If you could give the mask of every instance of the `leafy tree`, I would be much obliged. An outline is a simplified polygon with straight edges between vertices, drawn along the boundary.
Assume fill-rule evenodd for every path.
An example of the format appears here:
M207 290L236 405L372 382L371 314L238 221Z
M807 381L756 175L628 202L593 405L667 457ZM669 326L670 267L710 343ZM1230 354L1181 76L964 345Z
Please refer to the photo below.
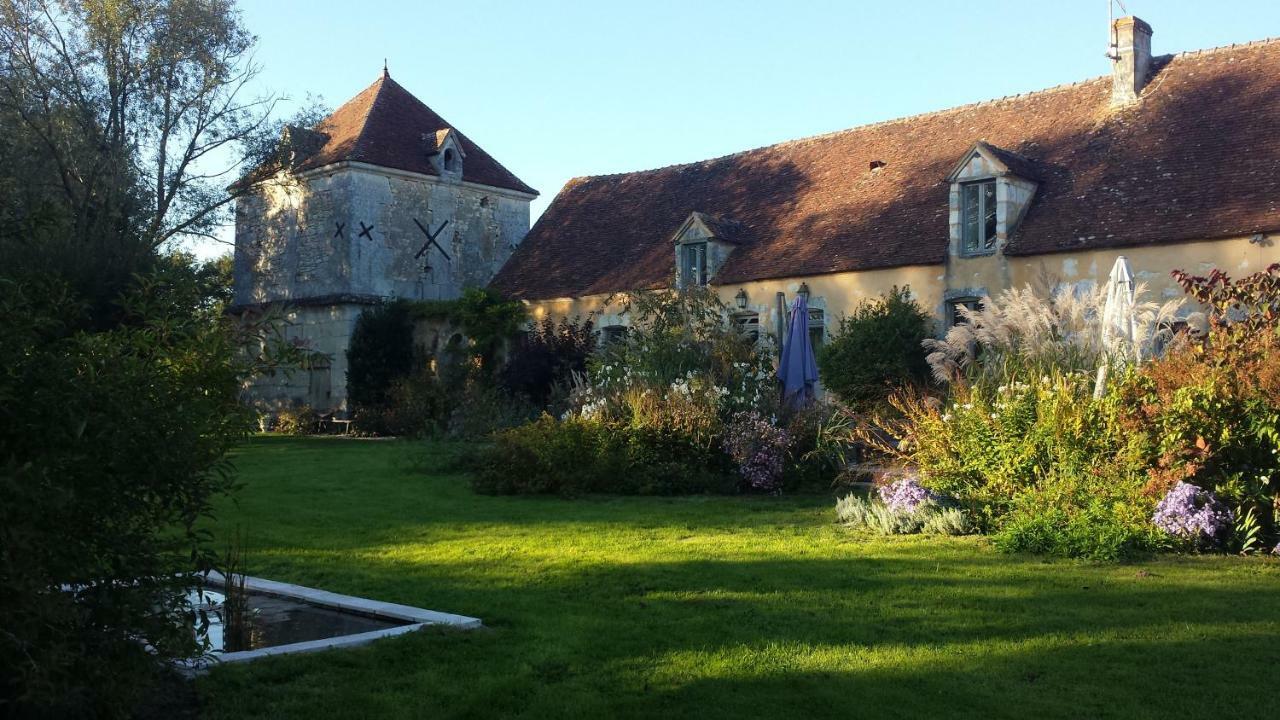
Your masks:
M218 154L232 151L266 125L273 98L246 97L246 88L260 70L248 60L254 41L230 0L5 0L0 7L0 45L6 61L0 80L0 102L21 120L53 163L58 188L73 211L73 236L128 235L153 250L178 235L209 232L234 197L223 190L247 158L231 152L227 163L214 163Z
M223 265L198 269L190 257L165 252L183 237L207 233L225 218L232 195L222 188L268 144L270 98L242 98L257 69L249 61L252 40L230 0L0 0L0 394L0 668L0 707L7 716L104 717L128 715L158 670L199 650L187 625L186 593L213 559L197 522L233 483L224 455L249 427L237 397L246 377L278 361L297 360L281 346L272 316L243 321L225 317Z
M362 312L354 328L347 352L348 366L347 375L349 400L358 415L361 408L373 408L387 405L394 382L410 375L414 369L416 354L413 341L414 319L413 303L400 299L381 304Z
M817 358L821 379L826 388L857 409L866 409L885 400L895 386L923 383L927 380L929 371L922 343L930 334L931 319L910 296L909 289L894 287L884 296L862 301L849 316L842 318L838 329L831 340L822 347Z
M254 42L232 0L0 0L0 209L0 241L12 271L59 272L91 300L91 320L111 324L118 309L113 304L136 273L152 270L160 249L194 236L208 236L230 220L231 203L251 186L232 182L254 168L263 173L278 162L280 130L287 124L313 126L324 111L322 103L310 96L294 118L284 121L272 117L277 97L252 95L248 89L260 70L250 59Z
M109 716L127 713L165 660L198 654L184 597L194 581L193 572L213 566L214 559L197 524L210 510L212 498L233 488L226 451L247 432L250 418L238 399L242 380L261 366L260 359L241 348L262 346L271 326L234 322L206 303L193 273L171 272L142 279L122 300L122 322L110 330L85 329L86 304L61 280L0 283L0 432L0 666L7 668L0 683L0 706L36 716Z
M596 335L591 319L576 321L565 318L558 323L546 318L517 342L500 374L500 383L509 392L526 397L543 406L547 405L557 385L567 387L574 373L586 373L588 359L596 348Z

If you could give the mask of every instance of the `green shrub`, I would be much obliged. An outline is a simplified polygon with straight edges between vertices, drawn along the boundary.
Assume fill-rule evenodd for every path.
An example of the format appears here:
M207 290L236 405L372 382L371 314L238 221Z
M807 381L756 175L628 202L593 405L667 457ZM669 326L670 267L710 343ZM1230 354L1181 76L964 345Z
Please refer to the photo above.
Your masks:
M1122 431L1125 408L1113 394L1097 401L1092 396L1092 377L1080 372L1023 382L1019 380L991 389L956 385L946 406L925 399L901 397L895 400L904 418L894 430L902 442L894 451L917 467L923 486L958 503L981 530L996 532L1002 548L1069 556L1113 557L1155 546L1150 517L1157 499L1146 494L1147 476L1139 459L1145 448L1145 436Z
M726 417L739 410L774 407L774 392L766 352L744 339L725 319L724 308L709 290L701 289L637 293L626 302L635 323L626 338L607 347L589 363L588 379L575 388L562 422L546 416L529 426L499 432L490 459L477 481L477 489L490 492L669 494L729 492L739 488L739 481L721 445ZM581 451L558 454L563 447Z
M163 278L141 278L121 301L118 324L108 329L90 327L86 303L61 283L21 283L0 279L0 457L0 668L0 706L16 714L44 717L95 717L124 715L167 661L199 654L185 597L198 569L210 567L216 559L196 523L211 511L212 499L234 487L225 453L248 432L254 417L238 402L241 383L252 371L239 348L264 336L207 306L191 281L171 274Z
M921 531L926 534L959 536L972 533L974 528L967 514L962 509L951 507L938 507L928 514Z
M882 403L896 386L923 384L928 378L929 371L922 342L931 335L932 319L911 297L909 289L894 287L886 296L860 302L850 316L843 317L835 334L819 351L817 359L823 386L857 409L868 409Z
M618 467L615 461L617 448L610 443L602 425L598 423L573 417L561 421L544 414L533 422L498 433L493 448L485 454L473 478L473 487L478 492L489 494L549 494L576 495L597 490L603 483L607 471Z
M410 376L420 363L413 343L414 321L413 303L401 299L386 302L363 311L357 320L347 351L347 384L348 398L359 426L362 413L369 420L380 416L390 401L396 383ZM371 428L367 431L376 432L381 428Z
M319 416L314 409L307 405L302 405L298 407L282 409L276 415L273 429L277 432L288 435L310 435L318 433Z
M785 428L791 440L783 476L783 491L792 491L804 489L825 490L847 478L850 466L859 456L859 447L849 435L855 416L846 408L820 400L797 410L789 410L784 413Z
M474 379L463 381L463 388L451 402L447 433L452 438L467 440L478 440L487 438L496 432L521 425L539 416L539 407L523 397L513 396L498 388Z
M615 457L621 460L620 471L604 480L599 489L605 492L648 495L670 495L733 492L738 486L731 463L718 446L708 445L679 427L668 423L632 426L614 423L606 426L612 447L621 449Z
M495 433L493 446L479 457L472 485L479 492L493 494L556 494L572 496L590 492L647 495L668 495L731 491L737 486L727 459L719 449L701 444L683 427L665 423L632 425L571 415L560 421L545 414L533 422Z

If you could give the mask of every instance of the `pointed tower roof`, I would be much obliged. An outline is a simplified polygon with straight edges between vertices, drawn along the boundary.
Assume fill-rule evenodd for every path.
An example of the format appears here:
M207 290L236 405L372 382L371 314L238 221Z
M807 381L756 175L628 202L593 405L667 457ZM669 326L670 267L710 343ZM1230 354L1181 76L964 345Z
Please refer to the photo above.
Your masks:
M295 168L300 171L345 161L361 162L379 166L430 175L440 174L429 158L436 150L436 139L449 131L462 146L466 161L463 168L463 181L536 195L537 191L530 187L391 78L385 68L379 79L323 120L315 129L328 137L323 146Z

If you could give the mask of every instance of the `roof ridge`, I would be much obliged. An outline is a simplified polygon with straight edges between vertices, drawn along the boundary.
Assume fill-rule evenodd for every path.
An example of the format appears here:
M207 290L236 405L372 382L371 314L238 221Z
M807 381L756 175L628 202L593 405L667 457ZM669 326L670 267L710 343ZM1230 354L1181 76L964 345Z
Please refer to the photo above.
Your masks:
M1273 43L1280 43L1280 36L1274 36L1257 40L1199 49L1182 51L1174 53L1171 53L1155 57L1173 59L1211 54L1244 48L1248 47Z
M901 123L915 121L973 109L994 104L1057 92L1109 79L1110 75L1099 75L1076 81L1059 84L1036 90L977 101L955 106L856 125L851 127L791 139L754 147L710 158L636 170L572 177L566 184L598 179L657 172L677 168L689 167L733 158L764 150L808 143L840 136L844 134ZM1155 56L1155 60L1172 60L1279 42L1280 36L1247 42Z
M674 168L689 167L734 158L763 150L807 143L880 127L930 118L1014 100L1056 92L1107 79L1110 76L1096 76L1087 79L1055 85L1037 90L967 103L960 105L856 125L851 127L776 142L704 159L638 170L571 177L570 182L656 172Z
M366 136L369 131L371 119L377 106L384 94L388 82L395 83L385 71L377 80L365 90L373 90L373 97L369 102L360 123L360 129L356 136L353 148L360 149L365 148L367 140Z

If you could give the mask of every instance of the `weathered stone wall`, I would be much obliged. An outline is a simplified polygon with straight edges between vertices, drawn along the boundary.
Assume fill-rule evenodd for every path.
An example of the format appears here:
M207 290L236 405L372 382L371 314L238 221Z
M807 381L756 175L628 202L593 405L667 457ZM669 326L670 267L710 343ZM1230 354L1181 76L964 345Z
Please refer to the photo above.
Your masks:
M459 296L464 288L486 285L529 230L528 198L510 192L446 181L426 180L414 175L355 171L353 175L349 222L355 233L351 249L352 293L425 299L449 299ZM436 235L434 244L418 255L429 241L426 231ZM358 236L363 227L373 228L365 237Z
M285 313L285 339L328 357L328 361L317 362L311 367L294 369L256 378L246 389L247 396L254 405L265 411L273 411L281 408L308 405L319 410L344 410L347 406L346 376L347 366L346 352L358 315L367 306L355 304L336 304L317 306L294 306Z
M349 164L296 179L282 178L266 182L236 205L236 303L246 304L341 295L446 299L457 297L465 287L485 286L529 230L529 195L390 170ZM435 245L420 254L429 237L424 232L438 233Z
M239 199L236 205L236 235L234 265L235 296L237 304L261 303L342 294L350 290L349 233L337 231L337 223L349 222L350 182L346 173L312 176L302 181L283 176L261 183L254 192Z

